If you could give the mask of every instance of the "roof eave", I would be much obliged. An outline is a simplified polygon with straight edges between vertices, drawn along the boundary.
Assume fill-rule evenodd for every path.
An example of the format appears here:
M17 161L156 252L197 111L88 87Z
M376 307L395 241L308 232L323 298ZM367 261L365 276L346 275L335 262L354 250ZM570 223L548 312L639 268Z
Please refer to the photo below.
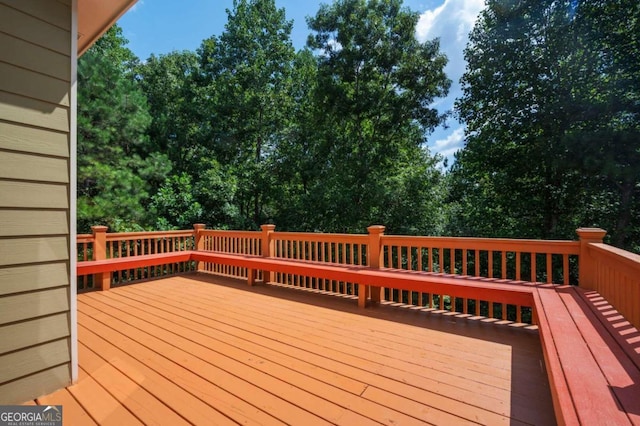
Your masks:
M78 0L78 56L81 56L98 39L128 10L138 1L136 0L111 0L107 1L101 0Z

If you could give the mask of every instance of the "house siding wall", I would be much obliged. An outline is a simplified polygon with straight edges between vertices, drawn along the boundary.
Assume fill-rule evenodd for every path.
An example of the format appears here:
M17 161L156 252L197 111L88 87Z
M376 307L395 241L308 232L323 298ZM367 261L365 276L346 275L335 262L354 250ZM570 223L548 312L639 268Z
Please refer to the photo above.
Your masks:
M0 404L20 403L51 392L71 383L71 281L70 277L71 243L71 188L70 134L71 52L72 7L70 0L0 0Z

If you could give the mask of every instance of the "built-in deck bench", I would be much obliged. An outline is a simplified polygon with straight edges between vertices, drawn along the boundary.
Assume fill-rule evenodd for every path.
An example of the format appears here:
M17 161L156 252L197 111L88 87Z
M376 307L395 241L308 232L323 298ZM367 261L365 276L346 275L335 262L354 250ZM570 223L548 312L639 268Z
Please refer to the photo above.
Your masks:
M192 260L193 251L177 251L172 252L126 257L117 257L100 260L86 261L81 261L77 262L76 274L79 276L110 272L114 271L164 265L173 263L186 262Z
M595 305L592 298L587 298L583 289L567 286L537 286L534 291L535 309L558 423L569 425L640 425L640 354L630 348L628 343L608 322L606 318L618 314L611 308L604 312Z
M543 285L529 283L509 284L477 278L393 269L375 269L364 266L346 265L204 251L183 251L153 255L119 258L98 261L78 262L78 275L92 274L110 271L188 261L205 262L247 268L249 285L255 284L257 271L276 272L355 283L359 285L359 305L365 307L368 286L408 290L503 303L532 306L540 335L558 423L570 425L633 424L640 425L640 354L626 348L624 343L602 319L602 314L579 288L567 286Z
M391 269L373 269L366 266L347 265L261 257L257 256L198 251L193 251L192 259L198 261L224 264L248 269L249 285L254 284L257 270L291 274L354 283L359 285L359 306L365 307L367 294L366 287L381 287L449 295L455 297L474 299L528 306L532 306L532 288L525 285L516 285L491 282L469 277L461 277L425 272Z

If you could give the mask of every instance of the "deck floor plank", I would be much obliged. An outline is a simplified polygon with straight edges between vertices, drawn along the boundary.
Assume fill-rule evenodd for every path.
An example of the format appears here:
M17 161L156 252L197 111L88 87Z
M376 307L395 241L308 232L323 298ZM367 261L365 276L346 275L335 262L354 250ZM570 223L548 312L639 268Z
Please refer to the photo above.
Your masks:
M70 405L69 411L101 424L168 423L219 424L403 424L554 424L553 410L545 372L540 367L542 355L537 332L382 305L364 312L357 309L355 300L269 286L247 288L244 282L197 274L147 282L78 296L79 345L81 378L78 384L39 399L38 403Z
M248 364L239 361L244 355L241 351L230 348L223 348L221 343L156 316L145 315L136 311L136 315L128 314L122 305L110 298L105 298L96 293L95 299L108 299L103 302L116 311L114 315L123 321L117 328L125 327L125 323L151 335L168 335L167 345L169 341L184 352L181 356L185 363L193 366L194 371L201 371L210 365L217 369L216 382L229 383L232 375L246 382L247 388L252 384L272 393L285 401L291 401L298 398L300 407L332 423L340 424L365 424L374 422L368 415L378 418L399 419L408 424L419 419L412 419L402 414L371 403L338 387L327 384L261 358L255 361L250 358ZM252 389L239 389L237 393L242 394L253 391ZM343 423L347 411L351 411L348 422ZM159 349L170 350L167 346L160 344Z
M98 424L110 426L135 425L144 425L141 421L114 398L107 389L104 388L91 377L81 366L79 369L79 379L77 384L68 388L70 392L83 408Z
M422 361L416 361L410 356L411 352L402 350L402 346L397 345L393 348L380 347L382 340L370 335L376 332L374 328L363 324L363 329L377 342L374 346L367 342L360 344L358 337L359 333L352 333L352 338L340 337L337 330L323 330L323 321L317 321L316 325L317 329L311 329L298 324L298 315L293 323L279 318L271 312L267 313L249 309L239 313L236 309L225 306L215 306L203 308L201 302L202 295L182 295L170 291L157 300L170 301L181 295L179 303L186 309L192 309L204 315L209 314L221 318L228 319L228 323L235 327L244 326L253 327L257 324L256 332L265 336L271 333L278 335L284 330L287 336L298 341L320 342L323 351L333 351L348 356L352 353L354 348L360 348L367 352L365 356L377 365L392 365L400 370L413 372L425 367ZM438 363L445 370L458 373L466 378L475 372L492 377L501 377L506 383L510 382L510 371L501 367L508 364L510 359L498 364L498 368L488 372L488 366L482 363L472 355L455 357L455 350L444 354L430 350L429 338L426 338L424 351L421 355L433 362ZM430 337L438 339L438 347L446 347L447 342L458 337L444 334L444 340L440 340L441 335ZM336 315L331 321L336 323L336 327L343 327L349 320ZM350 329L360 329L359 324L355 324ZM425 369L430 373L433 367L431 365ZM499 353L494 345L493 351Z
M354 355L358 358L352 364L359 367L362 363L362 359L367 359L381 363L371 369L379 374L397 379L398 374L402 375L405 383L412 382L428 392L436 393L450 399L456 398L461 402L461 406L455 408L455 412L462 413L467 409L466 405L473 405L504 416L509 414L507 404L503 402L509 399L510 392L498 389L482 389L483 385L480 383L470 388L468 378L443 374L430 368L421 376L418 372L424 365L433 362L433 357L424 357L408 366L404 365L398 369L395 364L396 360L403 357L402 351L387 351L386 355L376 352L375 346L379 345L379 342L364 348L360 345L352 346L342 338L340 342L343 353ZM209 313L214 316L229 318L235 315L234 323L240 323L249 313L238 313L227 307L225 311L215 312L215 303L209 302ZM315 336L311 334L306 335L304 326L296 334L290 335L293 340L305 340L310 343L314 341L320 341L327 342L335 334L328 330L329 335ZM273 334L272 338L277 339L290 332L292 328L299 327L298 324L282 323L280 328L272 329ZM272 315L265 306L262 313L268 318L256 317L258 323L264 323L270 316L269 325L278 321L276 315ZM512 398L512 403L521 405L523 409L530 406L530 397L522 398ZM180 301L176 301L177 306L184 305L186 298L197 297L191 294L194 290L189 289L189 296L183 296ZM165 296L167 301L177 299L180 295L170 293ZM540 375L540 368L538 364L534 368L536 374ZM445 344L450 335L442 333ZM322 351L328 351L330 347L324 347ZM261 330L252 330L254 334ZM334 342L331 346L339 346ZM501 418L493 421L505 420Z
M224 339L225 334L229 332L223 327L212 330L213 320L200 317L197 323L192 326L192 331L206 324L208 332L200 330L199 331L212 337L221 342L230 343L246 351L246 355L238 355L258 358L267 357L275 362L279 362L305 374L309 373L309 369L318 370L321 365L332 370L325 370L324 379L341 388L345 378L352 376L357 377L361 380L355 383L375 383L384 387L389 382L373 373L368 373L336 360L292 347L272 340L269 347L255 343L255 335L247 332L244 339L235 337L230 333L231 339ZM441 424L451 424L453 416L445 412L441 412L435 408L428 408L423 402L420 406L430 412L430 420L435 419L437 411L439 417L444 419ZM185 324L190 323L184 317L169 313L170 309L165 306L165 310L158 310L173 322ZM132 308L143 310L151 310L155 306L161 306L157 302L153 303L148 300L146 306L131 304ZM392 382L399 393L406 394L410 387L402 384ZM382 405L386 405L392 408L395 404L389 404L389 398L399 396L386 391L387 397L382 400ZM419 417L423 410L413 410L411 415ZM126 298L129 302L136 297L129 294ZM360 395L365 389L365 386L358 387ZM291 356L298 354L304 362ZM402 398L408 403L414 402L404 397ZM282 352L276 352L276 348ZM376 369L381 368L377 364ZM373 388L366 386L368 390ZM459 421L459 417L455 417Z
M38 405L63 405L63 424L74 425L92 426L98 424L89 415L86 410L82 407L69 391L68 388L63 388L51 394L38 398L36 401Z
M141 359L157 373L166 374L168 380L183 389L185 393L189 390L208 402L211 405L195 407L194 415L209 412L195 424L200 424L205 419L216 415L213 408L214 407L230 417L242 423L252 420L261 424L269 423L269 419L254 408L247 409L240 399L219 386L229 387L230 383L224 382L215 383L207 379L208 369L200 371L196 374L188 369L183 363L171 360L169 352L161 354L150 348L144 346L138 340L102 325L100 320L85 318L83 315L82 320L99 334L120 347L127 348L127 353L131 354L135 359ZM290 404L282 404L280 400L258 393L246 393L245 397L251 395L258 402L258 409L262 406L271 407L279 413L283 419L287 419L290 414L293 420L297 419L298 409ZM305 420L318 420L314 418ZM86 308L82 310L78 318ZM150 374L146 370L145 375ZM176 388L175 393L180 391Z
M297 331L299 336L311 336L329 344L332 348L334 343L358 347L364 346L370 350L370 336L385 333L393 333L394 327L388 327L388 321L351 313L329 312L325 320L304 315L303 305L294 310L295 305L288 306L284 300L285 305L276 304L266 313L259 305L255 306L248 304L243 307L246 315L259 321L269 318L268 325L282 326L286 314L299 314L295 323L285 324L292 332ZM503 351L496 352L496 343L490 346L474 345L470 348L463 336L453 335L449 332L435 332L431 329L411 328L412 335L407 334L395 341L388 341L388 335L377 337L376 355L385 356L396 359L399 352L403 354L402 360L407 359L407 355L428 355L430 359L440 357L444 363L448 364L452 361L458 361L462 358L471 360L474 367L486 371L486 366L494 366L499 375L511 359L511 353ZM181 298L181 303L192 300L191 306L199 307L199 301L213 295L199 292L200 289L195 288ZM216 306L222 312L236 313L238 308L229 304ZM174 297L181 290L174 288L167 289L168 293L165 297ZM352 332L353 328L363 327L368 332L361 334ZM425 330L424 341L418 333ZM422 367L422 361L415 364ZM403 338L406 344L401 344Z
M166 422L175 425L185 425L189 423L166 405L110 364L105 362L100 356L80 342L78 350L79 355L83 360L83 368L96 382L109 391L111 395L130 411L135 413L138 418L145 424L159 424Z
M291 365L287 367L269 361L257 353L251 354L243 349L237 349L219 340L204 336L202 332L176 325L175 319L164 319L158 316L140 313L146 308L142 305L120 304L113 304L111 297L111 307L125 309L130 308L135 315L155 324L164 324L164 330L169 330L194 342L199 342L205 347L213 347L218 352L232 360L239 360L246 359L247 363L266 373L275 375L281 379L301 389L308 389L316 395L333 403L357 412L365 416L374 416L374 418L384 418L395 419L403 417L400 413L387 410L383 410L383 406L359 397L365 389L365 386L360 386L355 393L342 387L343 380L330 380L331 384L305 379L306 371L296 374ZM229 363L223 358L216 357L208 362L218 365L224 365ZM461 415L465 414L466 404L451 408ZM486 421L506 421L505 417L493 416ZM207 325L199 317L193 324ZM424 399L423 395L418 394L413 398ZM236 366L231 365L229 371L237 370ZM128 317L127 323L133 323L136 321ZM447 387L447 383L441 383L440 387ZM442 400L443 405L449 402L451 406L450 401ZM406 424L411 419L404 419ZM420 391L414 390L414 394ZM330 376L329 371L326 376ZM204 329L209 327L200 327ZM360 419L360 423L364 420Z

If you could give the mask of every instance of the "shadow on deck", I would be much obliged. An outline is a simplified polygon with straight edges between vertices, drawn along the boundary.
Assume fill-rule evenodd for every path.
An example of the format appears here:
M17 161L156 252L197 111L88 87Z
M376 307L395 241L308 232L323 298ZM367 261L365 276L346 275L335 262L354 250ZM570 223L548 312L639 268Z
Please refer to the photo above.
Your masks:
M80 381L75 385L36 400L41 404L64 404L65 424L284 424L491 424L556 424L538 331L382 304L367 310L358 310L355 300L273 286L247 287L245 282L201 274L193 274L78 295L78 322Z

